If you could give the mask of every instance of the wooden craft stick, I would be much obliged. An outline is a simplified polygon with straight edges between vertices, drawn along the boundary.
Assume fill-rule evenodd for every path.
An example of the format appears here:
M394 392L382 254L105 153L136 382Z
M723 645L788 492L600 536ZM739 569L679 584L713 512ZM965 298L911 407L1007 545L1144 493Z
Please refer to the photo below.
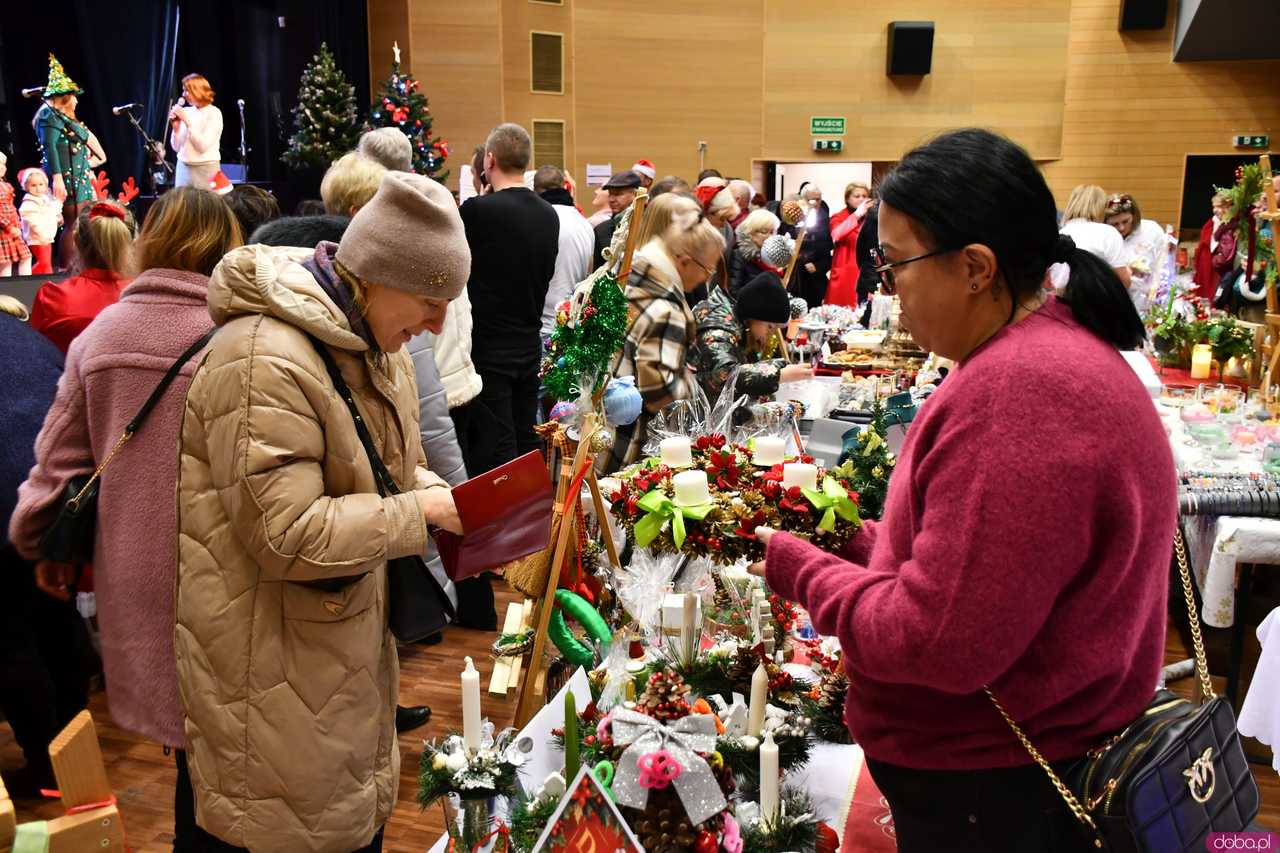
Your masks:
M522 728L545 702L546 665L543 659L547 640L547 630L552 610L555 605L555 592L571 535L575 527L576 513L566 512L561 522L546 590L539 603L533 645L519 698L515 719L515 727ZM590 440L581 440L578 445L572 468L574 472L580 471L590 449ZM588 413L583 424L583 436L589 436L595 431L596 419L595 413Z
M64 807L70 809L87 804L104 802L110 799L113 795L105 770L95 727L88 710L79 713L50 744L49 752Z
M508 690L516 690L520 687L523 664L523 657L517 657L512 662L507 686ZM522 633L530 628L533 613L534 601L527 597L521 606L521 612L518 630Z
M793 256L788 265L783 278L783 287L789 291L789 286L795 267L797 264L800 253L806 234L806 229L802 228L798 230L794 248Z
M507 694L510 678L510 674L513 658L509 656L496 656L488 692L503 695ZM508 606L504 620L502 633L509 635L519 633L523 609L519 603L511 602Z
M626 282L630 273L635 246L641 226L648 198L647 189L641 187L633 200L626 244L623 257L616 280L619 286L625 290Z
M48 822L49 842L48 853L84 853L89 850L98 853L125 853L125 842L123 819L114 805L58 818Z
M613 538L612 530L608 522L608 511L603 499L600 487L593 469L587 478L591 493L594 507L601 531L606 551L612 565L616 570L621 570L620 560Z

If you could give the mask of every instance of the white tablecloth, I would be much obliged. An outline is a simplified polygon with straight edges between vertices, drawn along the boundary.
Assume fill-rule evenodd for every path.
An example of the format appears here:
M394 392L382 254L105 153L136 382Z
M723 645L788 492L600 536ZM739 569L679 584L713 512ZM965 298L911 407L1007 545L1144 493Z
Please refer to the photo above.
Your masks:
M1201 617L1208 626L1220 628L1230 627L1234 620L1237 563L1280 564L1280 520L1251 517L1223 516L1195 516L1186 519L1187 545L1192 568L1203 599ZM1223 473L1244 473L1261 470L1260 456L1253 454L1243 454L1232 460L1213 460L1187 436L1176 407L1157 401L1157 408L1170 432L1170 440L1178 471L1205 470Z

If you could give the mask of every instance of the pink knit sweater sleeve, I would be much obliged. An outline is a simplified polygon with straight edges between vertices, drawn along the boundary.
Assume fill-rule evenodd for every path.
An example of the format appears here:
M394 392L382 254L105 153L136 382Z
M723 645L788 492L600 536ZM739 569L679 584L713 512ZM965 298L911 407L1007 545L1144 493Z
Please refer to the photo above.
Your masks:
M856 561L824 552L787 533L774 536L767 549L766 572L771 589L809 609L816 630L838 636L850 666L879 681L925 685L944 692L968 695L997 678L1018 659L1045 624L1057 596L1086 561L1095 478L1069 461L1096 458L1077 439L1050 426L1033 453L1022 452L1026 425L1052 423L1045 396L989 390L986 399L932 400L927 424L914 424L919 434L908 465L897 470L888 507L870 555L857 543L845 553Z
M36 462L25 482L19 487L17 505L10 521L9 537L15 548L27 560L38 560L40 538L56 516L65 484L71 477L93 471L95 467L94 453L91 445L84 388L80 374L80 342L79 338L70 348L54 400L36 441Z

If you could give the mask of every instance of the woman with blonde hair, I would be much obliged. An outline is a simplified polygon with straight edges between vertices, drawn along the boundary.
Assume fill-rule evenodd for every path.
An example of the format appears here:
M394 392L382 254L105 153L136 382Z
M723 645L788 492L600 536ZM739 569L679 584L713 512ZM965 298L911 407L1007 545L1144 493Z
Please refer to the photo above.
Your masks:
M356 151L351 151L329 165L322 180L320 190L326 213L352 216L375 195L380 185L384 174L388 171L384 165Z
M93 559L95 590L110 713L115 724L178 751L179 782L175 791L175 847L182 849L194 827L190 786L183 773L186 747L174 652L174 598L177 563L177 454L183 403L198 358L189 357L212 330L208 301L208 277L224 254L241 243L238 224L220 196L185 186L162 195L150 209L134 247L138 277L123 291L119 302L106 308L70 347L63 379L36 444L36 465L18 493L18 504L10 524L10 539L22 557L38 562L36 584L59 600L73 598L77 566L43 560L39 541L56 517L68 482L102 466ZM178 372L129 441L120 439L160 381L177 364Z
M183 94L169 114L171 130L170 144L179 157L175 177L175 187L190 186L209 190L211 181L220 169L220 141L223 129L223 118L219 109L213 105L215 93L204 75L193 73L183 77Z
M670 225L650 238L635 254L626 287L631 323L622 349L615 358L612 371L615 376L634 376L645 407L636 423L619 428L612 453L601 457L601 472L614 472L635 461L647 439L647 427L654 415L671 402L690 397L695 382L686 357L696 335L696 324L686 296L704 286L713 274L725 245L718 229L705 220L697 202L672 193L659 197L655 204L669 198L661 215L670 217Z
M103 199L82 209L74 227L74 240L82 269L78 275L56 282L48 281L35 293L30 324L45 335L65 354L73 341L107 307L117 302L131 279L131 250L137 231L136 223L129 210L113 201Z
M470 272L470 254L457 204L442 184L415 173L387 172L377 193L353 218L337 247L324 243L312 250L250 245L230 253L220 262L209 285L208 310L219 329L187 393L180 448L176 653L199 826L231 849L340 853L381 850L382 831L396 802L400 763L393 718L399 681L395 640L388 627L387 561L425 553L430 525L462 533L449 486L428 471L419 432L417 392L405 343L424 329L439 333L449 302L463 291Z
M733 301L745 285L763 271L774 270L761 258L761 249L766 239L776 233L781 220L773 213L765 209L757 209L749 213L735 229L736 242L728 257L728 295Z
M858 303L858 282L860 275L856 246L863 222L873 203L869 186L861 181L853 181L846 186L844 194L844 207L830 218L831 237L834 247L832 262L825 303L855 307Z
M1098 257L1114 270L1127 289L1131 282L1128 253L1124 246L1124 242L1118 231L1105 223L1107 199L1106 192L1098 185L1078 185L1073 189L1063 213L1060 234L1070 237L1076 246ZM1056 263L1049 269L1054 289L1060 292L1066 285L1070 274L1066 264Z

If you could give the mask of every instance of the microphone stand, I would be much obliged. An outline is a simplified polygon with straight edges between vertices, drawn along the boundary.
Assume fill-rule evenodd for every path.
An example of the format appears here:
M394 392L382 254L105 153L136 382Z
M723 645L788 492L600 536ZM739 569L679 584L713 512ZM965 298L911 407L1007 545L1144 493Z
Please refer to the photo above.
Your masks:
M147 172L151 190L154 196L157 192L160 185L173 176L173 167L164 157L162 144L151 137L141 125L133 113L132 109L123 111L130 122L141 138L145 156L150 159L153 165ZM155 164L163 167L163 175L157 181L157 173L154 168Z
M240 129L240 145L239 149L240 161L242 168L242 181L247 183L249 178L247 155L250 150L247 146L244 104L244 100L238 100L238 106L241 126Z

